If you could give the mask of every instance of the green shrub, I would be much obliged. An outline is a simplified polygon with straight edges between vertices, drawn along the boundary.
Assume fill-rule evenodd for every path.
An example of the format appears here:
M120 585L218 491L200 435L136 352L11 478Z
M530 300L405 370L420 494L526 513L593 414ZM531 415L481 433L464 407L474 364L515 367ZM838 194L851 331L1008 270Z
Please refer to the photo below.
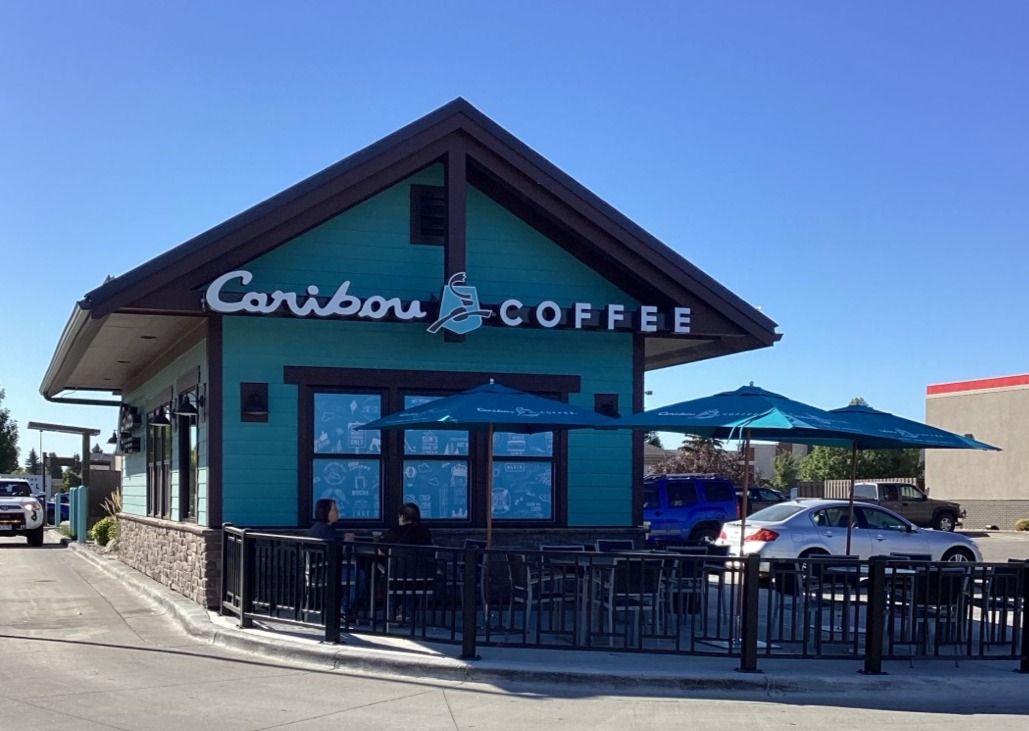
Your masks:
M118 535L118 524L115 518L111 516L106 516L95 523L89 532L89 538L94 541L97 545L105 546Z
M1029 531L1029 518L1023 518L1015 521L1015 529L1019 531Z

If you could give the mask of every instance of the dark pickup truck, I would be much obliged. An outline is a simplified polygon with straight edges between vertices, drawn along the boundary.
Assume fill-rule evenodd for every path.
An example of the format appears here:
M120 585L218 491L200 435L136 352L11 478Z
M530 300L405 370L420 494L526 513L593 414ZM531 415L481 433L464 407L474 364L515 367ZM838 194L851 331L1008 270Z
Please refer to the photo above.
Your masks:
M965 516L967 512L957 503L930 498L918 488L911 484L888 482L862 482L854 484L854 496L856 500L877 503L899 514L918 526L932 528L943 531L953 531Z

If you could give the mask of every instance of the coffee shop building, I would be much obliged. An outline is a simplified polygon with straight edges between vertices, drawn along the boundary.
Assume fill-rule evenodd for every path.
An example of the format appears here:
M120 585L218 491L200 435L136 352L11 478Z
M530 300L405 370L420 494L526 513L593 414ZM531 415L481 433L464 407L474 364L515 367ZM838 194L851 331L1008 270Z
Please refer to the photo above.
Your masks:
M391 525L401 502L415 501L440 544L483 535L487 512L484 434L456 431L369 432L355 427L390 413L493 380L505 385L610 414L625 414L642 409L645 372L773 345L776 324L616 211L465 101L458 99L235 217L90 291L75 307L41 385L48 400L117 405L115 435L124 462L119 559L207 607L217 606L221 525L306 528L318 498L335 497L347 530L380 530ZM582 542L591 536L633 534L642 526L643 437L630 431L577 430L534 435L498 434L494 440L493 524L495 545L533 545L538 541ZM641 169L634 186L659 188L675 181L649 180Z

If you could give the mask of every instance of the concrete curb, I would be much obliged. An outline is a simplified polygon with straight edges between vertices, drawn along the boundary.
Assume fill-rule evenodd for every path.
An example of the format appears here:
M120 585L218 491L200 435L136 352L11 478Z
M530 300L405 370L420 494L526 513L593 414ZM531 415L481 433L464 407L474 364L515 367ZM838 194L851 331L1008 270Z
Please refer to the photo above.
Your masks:
M357 635L345 635L343 645L327 645L305 638L287 638L257 629L245 630L230 625L234 620L217 616L111 556L105 556L54 532L69 549L161 609L168 611L190 636L219 647L353 673L494 684L517 683L605 686L623 688L686 691L741 692L775 695L791 693L836 693L848 691L901 692L974 692L975 687L995 687L998 682L1013 682L1020 693L1027 689L1027 679L1012 672L1011 662L985 669L983 660L965 664L980 666L975 672L949 673L909 671L883 676L859 675L857 661L809 660L763 660L761 673L737 673L732 668L732 657L635 656L625 653L548 650L536 652L492 647L480 648L480 660L466 661L455 656L459 650L456 646L412 643L405 649L372 642ZM508 657L519 652L519 659Z

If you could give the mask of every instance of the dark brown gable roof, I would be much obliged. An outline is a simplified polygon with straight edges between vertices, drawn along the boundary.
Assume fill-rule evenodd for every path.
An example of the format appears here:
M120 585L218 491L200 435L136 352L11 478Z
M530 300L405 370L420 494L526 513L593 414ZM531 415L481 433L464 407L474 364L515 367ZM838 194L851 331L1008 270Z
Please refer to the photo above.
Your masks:
M343 212L431 164L442 161L454 183L453 198L458 199L465 179L641 302L661 306L689 305L695 322L705 324L688 336L644 335L639 368L652 369L768 346L780 339L773 322L612 208L462 99L458 99L243 213L89 292L71 314L40 389L48 399L68 389L121 391L143 382L153 368L204 337L208 316L201 304L201 292L214 277L237 268ZM447 246L446 267L460 272L464 260L463 245ZM463 242L463 211L458 211L449 225L451 234Z
M199 309L198 290L218 274L253 259L333 217L441 158L460 145L467 152L470 181L535 225L627 291L649 302L659 295L669 303L698 298L720 313L753 341L749 347L764 347L776 341L775 323L668 248L469 104L459 98L277 195L88 293L81 305L98 318L121 309L189 312Z

